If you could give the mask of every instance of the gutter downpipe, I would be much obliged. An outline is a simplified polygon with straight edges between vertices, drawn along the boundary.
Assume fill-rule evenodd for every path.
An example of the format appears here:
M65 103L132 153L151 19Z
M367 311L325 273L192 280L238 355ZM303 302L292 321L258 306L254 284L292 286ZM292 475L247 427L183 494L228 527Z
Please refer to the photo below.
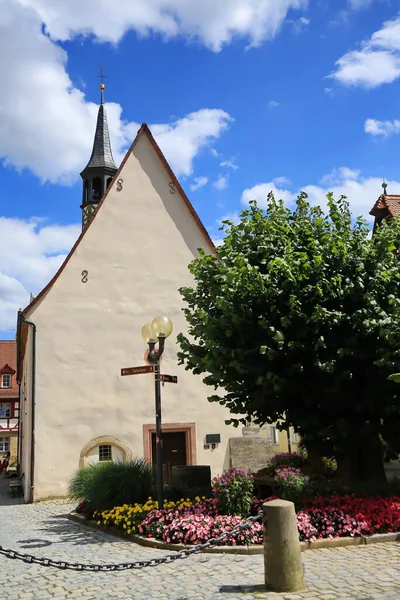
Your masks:
M21 313L21 321L32 327L32 371L31 375L32 405L31 432L31 451L30 474L30 489L28 503L33 503L34 497L34 483L35 449L35 419L36 397L36 337L37 329L34 323L24 318Z

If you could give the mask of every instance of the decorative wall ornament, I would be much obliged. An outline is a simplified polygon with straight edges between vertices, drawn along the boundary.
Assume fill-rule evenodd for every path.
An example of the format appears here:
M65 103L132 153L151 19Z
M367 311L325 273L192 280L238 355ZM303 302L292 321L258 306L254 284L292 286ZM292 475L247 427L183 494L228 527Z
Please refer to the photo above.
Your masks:
M121 191L123 188L123 179L121 178L117 180L117 191Z
M169 185L170 191L171 194L175 194L176 190L175 191L175 186L174 182L171 181L168 185Z
M81 274L82 276L81 282L83 283L87 283L88 279L88 272L87 270L83 270Z

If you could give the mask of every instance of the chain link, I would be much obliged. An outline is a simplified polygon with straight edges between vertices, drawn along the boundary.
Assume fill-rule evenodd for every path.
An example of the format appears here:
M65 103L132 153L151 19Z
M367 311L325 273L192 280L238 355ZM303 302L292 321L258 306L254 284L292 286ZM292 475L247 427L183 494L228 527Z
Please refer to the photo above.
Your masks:
M122 571L130 569L138 569L156 566L163 564L168 564L179 559L184 559L194 554L215 546L228 539L237 532L245 530L254 522L260 519L263 514L261 510L256 516L249 517L244 522L237 525L229 531L224 531L218 538L212 538L201 544L198 544L190 548L186 548L173 554L169 554L164 557L132 562L128 562L113 564L102 564L72 563L65 561L39 557L4 548L0 545L0 554L8 558L20 560L27 563L56 568L61 569L68 569L78 571L100 571L105 572Z

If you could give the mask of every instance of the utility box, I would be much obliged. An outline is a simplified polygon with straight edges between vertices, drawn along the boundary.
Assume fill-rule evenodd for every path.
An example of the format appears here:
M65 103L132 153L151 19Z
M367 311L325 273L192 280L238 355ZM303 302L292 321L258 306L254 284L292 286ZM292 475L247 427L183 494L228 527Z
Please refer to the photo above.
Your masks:
M187 488L196 492L200 496L204 496L211 497L211 469L209 465L196 465L194 466L186 465L184 466L173 466L171 474L171 485L178 487Z

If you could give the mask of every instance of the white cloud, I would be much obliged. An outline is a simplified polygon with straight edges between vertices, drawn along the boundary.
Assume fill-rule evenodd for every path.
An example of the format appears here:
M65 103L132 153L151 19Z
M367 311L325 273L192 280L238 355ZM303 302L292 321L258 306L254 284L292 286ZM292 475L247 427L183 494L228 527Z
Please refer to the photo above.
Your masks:
M43 33L41 20L32 9L24 9L14 0L0 0L0 53L3 59L0 63L0 79L2 87L0 106L0 156L6 164L21 170L27 168L44 181L69 183L74 180L85 165L90 155L98 105L86 101L84 93L74 87L66 71L67 53ZM218 138L227 127L231 117L222 110L204 108L165 124L158 124L151 126L157 140L177 174L191 175L194 159L203 146ZM139 127L138 123L128 123L122 119L122 107L116 103L107 103L107 110L115 160L119 162ZM63 3L58 2L50 12L56 14Z
M212 238L212 240L213 242L216 247L223 244L224 238Z
M271 108L275 108L281 105L280 104L279 102L274 100L270 100L268 103L268 106Z
M355 180L359 177L360 171L358 170L351 169L347 167L341 167L337 168L334 168L330 173L323 176L320 182L325 185L338 185L345 180Z
M170 39L178 36L197 41L214 51L219 51L225 45L236 39L246 40L249 46L259 46L266 40L271 39L277 34L290 9L302 9L307 7L308 0L218 0L122 0L26 0L11 0L36 10L45 24L48 32L53 39L64 41L78 35L95 35L99 40L117 43L130 28L143 37L154 33L162 35L164 39Z
M15 327L17 309L26 307L29 301L30 293L37 294L51 278L59 267L81 231L81 225L60 226L56 225L47 225L43 220L33 219L26 221L0 217L0 257L4 257L0 266L0 332Z
M206 146L212 141L218 138L228 127L229 123L233 121L229 114L222 110L216 109L200 109L171 124L150 125L152 131L156 139L171 165L176 174L191 175L193 170L193 162L200 149Z
M257 184L253 187L243 191L241 200L243 204L247 204L251 200L256 200L260 206L265 206L268 193L272 191L277 199L281 199L288 205L292 205L301 191L306 192L312 204L327 207L326 193L332 192L337 199L342 195L346 196L349 200L352 213L356 216L361 215L370 222L374 219L368 214L379 195L382 193L382 177L370 177L364 178L360 176L359 171L345 167L341 167L322 178L321 185L306 185L295 191L280 187L273 182ZM400 181L387 181L388 187L388 193L400 193Z
M208 181L208 177L202 176L200 177L195 177L194 179L194 183L190 185L190 189L191 191L195 191L206 185Z
M345 85L362 86L366 88L372 88L387 83L391 83L400 77L400 16L384 23L380 30L376 31L369 40L363 43L360 50L351 51L342 56L336 63L337 70L329 76Z
M228 186L228 177L226 176L222 176L222 175L212 184L215 189L221 190L226 189Z
M284 176L281 176L274 178L273 182L277 185L281 184L284 185L290 185L291 183L290 179Z
M251 200L256 200L260 206L265 206L268 195L271 191L277 198L284 200L284 202L289 204L296 198L296 194L287 189L278 187L274 181L265 183L261 183L254 186L243 191L241 200L244 204L248 204Z
M229 168L233 170L237 170L238 169L238 165L236 164L234 159L233 158L231 159L222 161L220 164L221 167L225 167Z
M386 137L390 135L400 133L400 120L386 121L381 121L369 118L365 121L364 126L364 131L374 136L381 136Z
M293 28L294 33L297 34L301 34L307 26L311 23L310 19L309 19L305 17L301 17L297 20L291 20L289 21L291 24Z

